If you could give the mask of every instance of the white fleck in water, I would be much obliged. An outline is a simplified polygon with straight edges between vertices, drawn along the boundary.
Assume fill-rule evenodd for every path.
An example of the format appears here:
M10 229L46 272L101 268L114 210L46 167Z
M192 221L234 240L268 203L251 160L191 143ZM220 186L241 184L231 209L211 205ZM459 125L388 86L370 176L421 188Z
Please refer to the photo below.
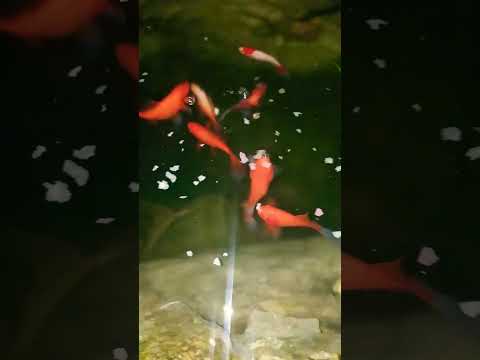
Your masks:
M353 113L359 113L360 112L360 108L361 107L357 106L353 108Z
M38 144L32 154L32 158L35 159L39 158L47 150L45 146L39 145Z
M102 94L107 90L108 86L106 85L102 85L98 86L95 90L95 94L100 95Z
M380 30L380 29L382 25L385 26L389 24L388 22L381 19L375 18L370 19L366 20L367 25L373 30Z
M480 315L480 301L470 301L466 302L463 302L459 303L459 306L463 313L464 313L470 317L475 318Z
M68 76L71 77L77 77L81 71L82 70L82 66L78 65L80 66L77 66L72 69L68 72Z
M312 149L315 153L317 150L317 148L316 147L312 147Z
M128 355L127 351L123 348L114 348L112 352L113 358L116 360L126 360L128 359ZM126 2L129 0L119 0L122 2Z
M65 160L63 166L62 170L67 174L72 177L78 186L84 186L87 182L89 178L89 171L81 166L70 160Z
M59 181L55 181L54 183L50 183L46 182L42 184L47 190L46 193L46 201L53 202L63 203L67 202L71 199L72 195L67 184L63 182Z
M441 136L442 140L447 141L460 141L462 138L462 132L459 128L455 127L446 127L448 128L443 128L441 131Z
M73 156L79 159L85 160L95 156L96 146L94 145L87 145L78 150L74 150L73 152Z
M212 264L216 266L222 266L222 262L220 258L218 257L217 257L213 260Z
M260 78L260 76L255 76L254 79L254 81L258 81Z
M335 238L341 238L341 231L333 231L332 234Z
M297 133L301 134L302 133L302 129L298 128L296 130Z
M261 113L257 112L252 115L253 119L257 120L258 119L261 117Z
M154 165L152 169L152 171L154 171L158 170L159 166L158 165Z
M210 39L206 36L202 39L204 39L204 41L208 41Z
M189 250L187 252L186 250L186 254L188 257L192 257L194 255L193 251Z
M96 221L97 224L109 224L115 221L115 218L114 218L108 217L110 218L98 218Z
M280 88L278 91L279 94L285 94L286 92L287 91L283 88Z
M198 145L201 147L204 147L205 145L206 144L202 143Z
M342 171L341 170L341 165L339 165L335 167L335 171L338 172Z
M195 185L196 187L199 183L199 181L195 180L193 182L194 187Z
M181 152L184 152L184 148L181 148Z
M207 177L203 175L199 175L197 178L199 182L203 182L206 178Z
M378 58L377 58L373 60L373 62L378 68L382 69L386 68L387 64L386 65L386 60Z
M250 120L246 118L243 118L243 121L245 125L249 125L250 124Z
M417 258L417 262L421 264L426 266L430 266L437 262L439 258L433 249L429 247L423 247L420 252Z
M412 107L413 110L417 112L420 112L422 109L421 105L417 104L413 104Z
M220 109L216 107L215 106L214 111L215 115L218 116L220 112Z
M179 170L180 169L180 165L175 165L171 167L170 166L169 170L175 172Z
M326 157L324 160L325 164L333 164L334 160L332 157Z
M239 153L240 162L243 164L248 163L249 160L246 154L242 152Z
M228 257L229 254L226 252L225 252L221 255L224 257Z
M172 131L168 133L167 136L170 137L175 133Z
M184 143L184 140L183 139L179 141L179 143L180 145Z
M170 186L167 181L163 180L159 181L157 181L157 183L158 189L162 190L166 190L169 189Z
M128 186L131 192L138 192L139 190L139 183L135 182L130 182L129 186Z
M99 111L104 112L108 111L107 110L107 108L106 104L102 104L101 110Z
M471 148L464 154L471 160L475 160L479 158L480 158L480 146L475 147Z
M276 135L274 136L280 136L280 132L276 130L275 130L274 134Z
M315 216L319 217L323 215L324 213L322 209L320 208L316 208L314 214Z
M150 73L147 72L144 72L140 75L145 76L146 76Z
M291 152L291 148L288 148L287 151L288 153Z
M178 197L181 199L186 199L189 197L185 195L182 195Z
M278 158L278 159L283 160L283 156L279 155Z
M268 101L271 103L275 102L274 101L274 99L270 98Z
M302 115L304 113L300 112L293 112L293 115L296 117L298 117Z
M172 182L170 183L175 183L177 179L177 176L172 173L168 171L165 174L165 176Z
M137 81L140 83L146 82L145 81L145 79L143 78L141 78Z

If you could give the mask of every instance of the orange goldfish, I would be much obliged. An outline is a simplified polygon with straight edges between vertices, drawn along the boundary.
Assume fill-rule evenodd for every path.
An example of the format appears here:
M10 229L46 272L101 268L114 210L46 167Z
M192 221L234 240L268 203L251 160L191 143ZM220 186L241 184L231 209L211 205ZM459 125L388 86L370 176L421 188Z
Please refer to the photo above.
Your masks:
M200 86L192 82L191 86L191 90L197 99L197 103L201 112L205 115L210 122L209 125L213 126L214 130L218 133L221 131L221 127L218 122L216 118L214 106L212 100Z
M260 218L265 222L267 229L273 236L277 237L280 233L280 228L285 227L303 227L310 228L320 233L322 232L322 227L317 223L309 219L308 214L294 215L287 212L271 205L265 205L257 204L257 212Z
M55 38L67 36L80 30L98 15L111 8L108 0L43 0L21 10L16 14L7 18L0 19L0 31L4 31L21 38L33 38L40 39Z
M248 47L239 47L239 52L243 55L250 58L254 59L258 61L265 62L272 64L276 69L279 74L284 76L288 75L288 72L284 66L274 57L266 53L256 49Z
M220 137L220 136L214 133L207 128L196 122L189 122L187 125L189 131L199 142L207 145L213 148L216 148L222 151L229 156L231 167L234 173L238 175L242 174L244 170L244 166L228 146L224 142Z
M188 95L190 90L190 83L187 81L185 81L174 87L166 97L159 101L154 103L138 113L140 117L146 120L152 121L167 120L172 118L177 115L180 111L188 109L185 103L185 99Z
M264 83L258 83L252 91L248 98L242 100L228 109L221 115L220 120L221 122L225 117L226 115L232 111L241 110L241 111L250 110L259 106L264 95L267 89L267 85Z
M138 48L136 45L128 43L120 43L115 46L115 51L117 59L122 68L124 68L133 79L138 79L139 75L139 63Z
M248 198L243 204L245 221L249 224L253 224L255 223L253 215L257 202L263 198L267 193L271 182L274 176L274 168L268 155L264 152L254 162L250 163L250 190Z

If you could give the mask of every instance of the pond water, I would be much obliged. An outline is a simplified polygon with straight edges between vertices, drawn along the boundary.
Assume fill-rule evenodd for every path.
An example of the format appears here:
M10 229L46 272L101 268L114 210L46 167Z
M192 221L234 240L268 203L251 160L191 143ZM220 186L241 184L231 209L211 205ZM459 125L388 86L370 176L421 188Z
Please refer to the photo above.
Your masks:
M212 154L207 146L199 148L185 126L188 121L207 122L193 105L192 113L182 115L181 121L142 122L140 131L141 195L140 224L141 257L140 278L140 351L142 359L334 359L340 357L340 246L331 243L310 229L286 229L279 238L271 237L258 217L254 230L244 224L240 206L249 193L249 176L237 180L231 175L227 156L220 152ZM268 153L275 169L275 175L265 200L274 199L276 206L294 214L308 213L311 219L332 230L340 230L340 190L341 168L340 137L340 17L334 2L302 1L234 1L226 2L211 0L177 2L148 0L141 3L140 56L140 106L162 99L176 85L185 80L199 84L209 95L220 114L246 96L261 81L269 86L261 104L248 115L232 111L221 123L226 143L238 157L240 151L250 157L262 149ZM244 57L238 51L238 46L252 46L273 55L285 65L289 72L289 77L278 76L273 66Z

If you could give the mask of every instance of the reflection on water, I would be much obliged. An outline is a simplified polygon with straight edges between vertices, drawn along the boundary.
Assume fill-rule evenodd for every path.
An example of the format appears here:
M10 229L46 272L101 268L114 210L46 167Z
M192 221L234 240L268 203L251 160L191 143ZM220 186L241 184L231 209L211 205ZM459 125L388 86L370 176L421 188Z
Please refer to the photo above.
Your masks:
M310 229L286 229L277 240L256 213L254 226L245 223L241 204L247 199L250 189L249 166L244 164L246 175L241 179L232 176L228 157L220 151L212 153L207 145L199 146L186 125L190 120L205 125L216 116L221 121L222 139L240 161L250 158L259 150L266 150L275 169L275 174L266 194L260 199L296 215L308 212L310 219L334 230L340 230L340 167L339 72L339 14L332 10L331 2L323 2L328 11L318 11L319 1L288 1L251 2L246 7L243 1L224 2L213 0L180 3L148 0L142 2L140 94L142 106L165 97L174 86L186 80L196 84L182 105L188 105L188 110L169 120L156 123L141 121L141 187L140 234L142 262L140 272L140 338L142 359L300 359L336 359L340 353L340 250ZM241 46L253 46L272 55L288 69L289 76L281 76L277 65L244 56L237 50ZM231 107L247 100L259 83L268 84L261 103ZM202 108L202 104L211 105L215 115Z

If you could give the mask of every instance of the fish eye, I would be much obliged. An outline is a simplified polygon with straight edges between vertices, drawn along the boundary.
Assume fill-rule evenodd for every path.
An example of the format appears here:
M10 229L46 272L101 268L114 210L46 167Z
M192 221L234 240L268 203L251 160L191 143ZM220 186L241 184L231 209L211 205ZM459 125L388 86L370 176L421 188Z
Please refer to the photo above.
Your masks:
M197 99L193 96L187 96L184 100L185 104L190 105L188 106L193 106L195 104L196 100Z

